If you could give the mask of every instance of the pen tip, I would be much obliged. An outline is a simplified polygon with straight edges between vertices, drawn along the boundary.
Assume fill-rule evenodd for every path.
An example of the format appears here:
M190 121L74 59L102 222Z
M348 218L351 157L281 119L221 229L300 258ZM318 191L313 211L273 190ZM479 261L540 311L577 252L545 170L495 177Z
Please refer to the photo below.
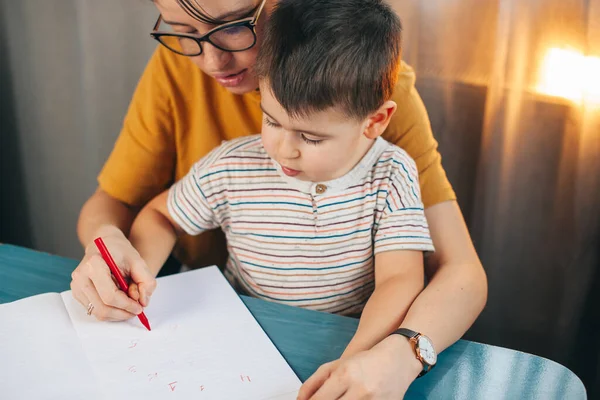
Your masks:
M144 313L142 311L142 313L138 315L138 317L141 323L146 327L148 331L151 331L150 325L148 320Z

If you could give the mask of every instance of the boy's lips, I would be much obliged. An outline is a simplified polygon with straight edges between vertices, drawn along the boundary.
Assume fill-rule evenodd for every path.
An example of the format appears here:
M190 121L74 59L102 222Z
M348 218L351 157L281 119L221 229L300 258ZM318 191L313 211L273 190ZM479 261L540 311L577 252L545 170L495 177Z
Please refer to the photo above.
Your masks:
M301 173L301 171L296 170L283 166L281 166L283 173L287 175L288 176L292 177L296 176Z

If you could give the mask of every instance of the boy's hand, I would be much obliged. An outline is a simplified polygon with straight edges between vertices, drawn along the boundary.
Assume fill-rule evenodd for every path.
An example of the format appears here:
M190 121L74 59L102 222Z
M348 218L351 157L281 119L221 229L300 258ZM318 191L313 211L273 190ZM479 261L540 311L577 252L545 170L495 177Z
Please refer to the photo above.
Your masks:
M71 288L74 298L87 309L91 303L93 307L92 313L98 320L117 321L129 319L139 314L148 305L149 299L156 286L156 280L139 254L119 229L111 226L105 226L98 230L97 235L102 238L125 278L129 278L129 296L119 289L112 276L110 270L102 258L93 241L86 247L85 256L72 274Z
M422 370L422 364L417 360L408 340L398 335L394 335L387 338L369 350L325 364L318 369L302 386L298 396L298 400L325 400L348 399L378 399L395 400L403 398L409 386Z

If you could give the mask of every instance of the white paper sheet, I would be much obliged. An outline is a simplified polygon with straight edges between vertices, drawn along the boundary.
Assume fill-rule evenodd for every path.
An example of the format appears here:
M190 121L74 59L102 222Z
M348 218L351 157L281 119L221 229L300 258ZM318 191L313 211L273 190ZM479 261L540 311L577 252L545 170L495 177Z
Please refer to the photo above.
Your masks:
M64 357L62 368L80 371L99 383L102 398L111 399L120 398L149 400L169 398L269 400L294 400L301 383L253 317L216 267L211 267L158 279L158 286L145 313L153 329L149 333L137 319L119 323L100 322L86 315L84 308L72 298L70 291L62 293L62 301L58 295L46 317L52 338L45 344L54 358L55 346L59 341L57 337L64 334L70 338L62 341L74 343L73 348L60 350ZM29 299L4 306L4 312L0 309L0 321L4 320L5 314L26 315L18 331L11 328L4 330L0 327L0 337L6 345L12 346L18 335L23 335L19 342L27 347L34 325L32 315L40 312L38 301ZM32 376L27 381L34 382L44 379ZM26 360L35 361L33 355L26 355ZM63 302L68 313L60 312ZM87 382L88 387L95 383ZM78 350L83 356L76 355Z
M28 298L12 303L0 305L0 398L5 400L22 399L99 399L93 372L84 355L83 350L60 295L56 293L49 293Z

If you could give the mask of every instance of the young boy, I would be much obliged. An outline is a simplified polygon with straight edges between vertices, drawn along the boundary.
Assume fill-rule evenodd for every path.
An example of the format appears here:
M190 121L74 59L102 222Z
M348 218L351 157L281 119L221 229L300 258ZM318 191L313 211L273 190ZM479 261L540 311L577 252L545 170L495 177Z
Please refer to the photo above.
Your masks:
M130 252L137 250L155 275L173 248L177 235L185 232L192 235L220 227L226 234L229 252L225 275L237 289L258 298L339 314L362 314L358 332L349 347L357 351L368 349L399 326L408 308L423 287L423 252L433 250L420 196L417 171L414 163L404 151L380 138L396 108L396 104L389 100L397 78L400 59L400 23L393 11L379 0L281 0L271 15L257 64L264 116L262 134L226 142L195 165L186 177L150 202L141 212L132 227Z

